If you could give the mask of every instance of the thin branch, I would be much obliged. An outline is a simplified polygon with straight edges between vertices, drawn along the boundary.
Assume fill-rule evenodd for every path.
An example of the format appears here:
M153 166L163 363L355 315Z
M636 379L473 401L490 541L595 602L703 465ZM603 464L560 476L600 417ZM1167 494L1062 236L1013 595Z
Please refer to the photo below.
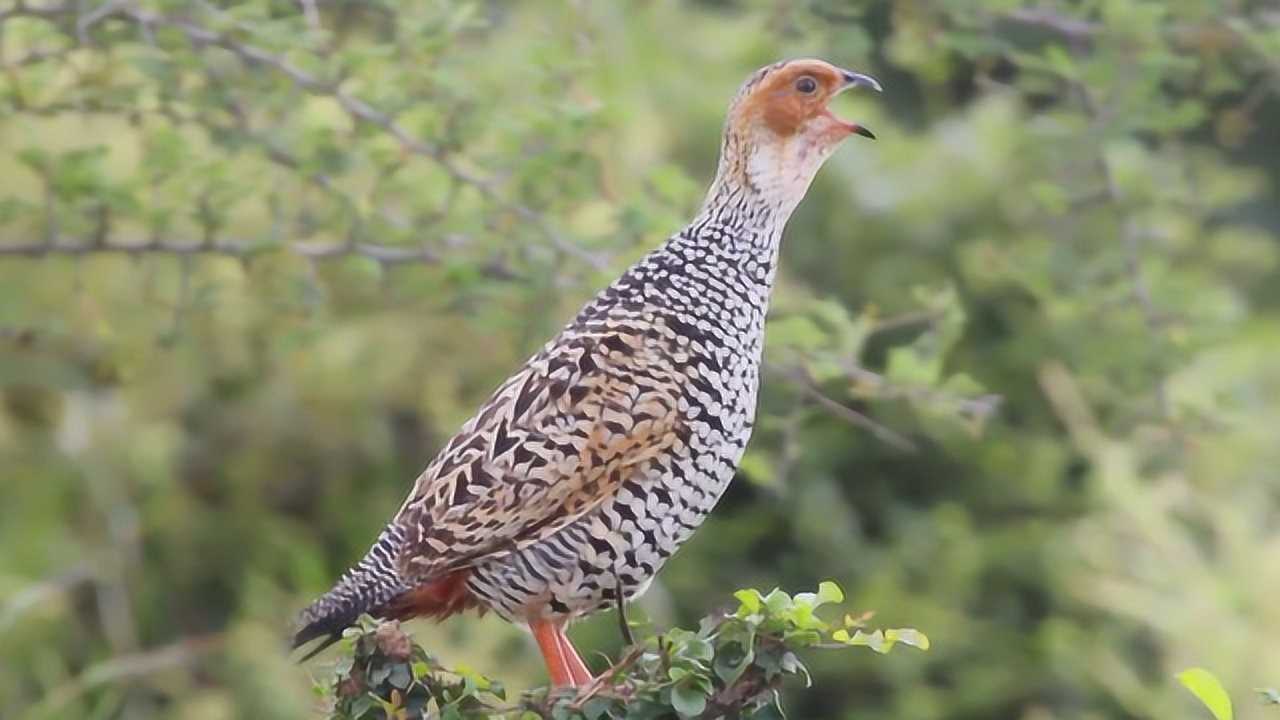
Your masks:
M50 255L69 255L124 254L128 255L165 254L178 256L217 255L247 259L277 250L285 250L309 259L326 260L355 255L366 257L384 265L411 263L433 265L442 263L442 257L433 249L426 247L407 247L362 243L317 243L297 242L277 244L225 239L210 243L204 241L162 242L158 240L96 242L61 238L55 238L49 242L8 245L0 244L0 256L42 257ZM480 269L485 276L502 280L518 279L518 275L504 265L495 262L487 264Z
M637 646L632 643L628 652L601 675L597 676L592 683L581 690L572 707L579 710L591 699L599 695L610 687L615 676L631 667L644 653L644 645Z
M60 49L34 49L10 61L0 64L0 68L6 71L41 63L49 60L65 58L70 52L70 48L62 48Z
M489 181L462 168L441 148L410 133L391 116L345 90L337 83L326 81L301 69L283 58L259 47L238 41L225 34L204 27L189 19L170 17L114 2L109 2L92 15L95 23L113 15L134 21L147 33L155 27L168 27L179 31L194 45L219 47L235 55L247 64L265 66L285 76L296 86L312 94L330 97L355 121L377 127L395 139L407 153L429 158L436 163L452 178L473 188L496 206L531 224L559 251L577 258L599 271L608 265L604 259L577 246L554 228L542 214L522 204L503 197ZM30 16L46 18L79 17L75 2L33 7L20 2L13 7L0 13L0 22L11 16Z
M1066 428L1072 439L1079 448L1088 453L1096 453L1104 449L1107 439L1074 376L1059 362L1051 361L1039 366L1037 373L1038 381L1054 413Z
M389 115L342 89L339 85L324 81L296 67L284 59L258 47L238 42L223 34L205 28L186 20L175 19L135 9L123 9L122 13L145 26L166 26L182 31L193 43L220 47L238 56L247 63L265 65L283 74L299 87L311 93L330 97L355 120L378 127L396 139L407 152L432 159L453 178L474 188L490 201L532 223L550 240L556 249L576 257L598 270L604 268L604 262L573 244L553 229L542 215L528 207L501 197L490 182L461 168L440 148L415 136L400 125Z
M318 32L323 30L320 14L315 0L299 0L309 27L314 31Z
M160 648L114 657L91 666L70 682L62 685L49 695L30 713L30 717L60 717L57 713L81 696L100 686L136 680L171 668L188 665L220 647L224 639L219 633L204 636L185 639Z
M785 369L779 369L783 376L791 380L802 393L813 400L822 408L837 418L869 432L878 439L897 449L909 452L918 452L916 444L904 436L873 420L869 417L839 402L823 393L806 370L798 366Z
M1159 333L1169 320L1168 316L1156 307L1142 264L1143 238L1137 223L1127 214L1123 195L1106 157L1100 154L1094 159L1104 181L1105 199L1117 210L1124 214L1120 238L1124 253L1125 270L1129 278L1132 297L1142 315L1145 326L1152 335ZM1080 83L1073 83L1089 115L1093 119L1094 131L1101 132L1110 122L1111 116L1100 107L1089 88ZM1172 417L1172 409L1167 390L1167 376L1159 375L1155 388L1157 406L1162 417L1167 420Z
M1090 39L1102 29L1099 25L1077 18L1066 16L1044 8L1018 8L1002 15L1006 19L1020 24L1032 26L1052 31L1061 35L1074 42L1082 42Z
M842 366L851 381L859 384L873 386L881 396L888 398L903 398L923 403L953 406L961 416L982 422L994 415L1003 401L1003 397L997 394L985 394L972 397L968 397L937 391L927 387L895 385L883 375L867 369L853 362L847 362Z
M85 583L92 581L94 575L90 565L86 563L74 567L54 577L29 586L13 594L0 610L0 634L5 631L31 609L48 603ZM0 338L5 338L11 334L17 337L21 332L0 327Z
M874 334L917 325L931 325L941 318L944 313L939 310L930 309L903 313L898 315L882 319L875 322L867 334Z

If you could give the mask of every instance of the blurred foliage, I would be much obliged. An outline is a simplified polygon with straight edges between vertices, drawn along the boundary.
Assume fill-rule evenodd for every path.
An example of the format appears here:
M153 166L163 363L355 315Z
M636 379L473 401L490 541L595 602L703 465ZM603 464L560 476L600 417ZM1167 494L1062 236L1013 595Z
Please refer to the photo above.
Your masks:
M1271 2L1114 0L981 2L710 0L625 3L282 0L0 0L0 630L0 717L294 718L315 710L307 676L282 651L292 614L362 553L423 465L481 400L601 285L689 218L713 169L724 107L750 70L784 56L818 56L878 76L887 92L841 98L839 112L876 130L877 143L851 142L829 162L790 226L771 319L759 423L738 479L708 522L636 607L660 628L693 622L726 587L803 585L833 575L887 623L927 627L935 648L925 656L814 658L814 687L786 702L791 716L930 719L1187 717L1201 711L1173 677L1192 664L1213 668L1232 698L1280 679L1280 481L1280 269L1280 143L1280 15ZM448 666L482 668L517 690L543 682L541 663L526 636L491 617L415 627L415 636ZM619 657L613 620L605 616L574 627L580 645ZM1274 709L1238 702L1236 716L1249 720Z
M704 618L698 631L672 629L630 648L593 683L578 689L535 690L509 705L502 684L466 669L444 669L420 646L412 642L395 621L381 623L367 616L344 634L343 655L336 665L334 681L319 688L333 708L332 720L412 720L429 717L458 720L496 717L526 720L657 720L665 718L753 718L760 720L784 717L778 690L789 677L812 681L797 653L812 648L868 647L885 655L899 642L928 650L928 637L911 628L865 631L868 614L857 618L850 615L834 624L821 620L815 612L823 606L842 602L845 596L837 584L822 582L816 593L799 593L793 597L777 589L765 595L753 589L736 592L740 604L733 613L717 613Z

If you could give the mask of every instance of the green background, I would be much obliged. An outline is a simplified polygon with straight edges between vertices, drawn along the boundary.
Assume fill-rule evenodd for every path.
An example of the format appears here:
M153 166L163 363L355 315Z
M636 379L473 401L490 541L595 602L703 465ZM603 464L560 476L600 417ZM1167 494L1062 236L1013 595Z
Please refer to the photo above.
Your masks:
M324 663L298 668L283 653L293 614L359 558L426 462L485 396L601 286L693 215L713 171L724 107L754 68L784 57L815 56L879 77L886 92L848 94L835 111L875 130L877 142L853 138L828 163L789 226L771 316L758 430L729 494L633 611L659 628L691 623L745 586L802 590L832 578L880 625L918 627L933 640L930 652L812 654L814 688L786 693L791 718L989 719L1206 717L1172 675L1197 664L1221 676L1244 719L1270 717L1253 690L1280 683L1280 202L1280 15L1264 2L635 2L182 2L0 4L0 717L293 718L318 710L309 685ZM411 628L441 658L526 688L545 680L528 636L490 616ZM583 650L617 653L615 618L597 617L572 631Z

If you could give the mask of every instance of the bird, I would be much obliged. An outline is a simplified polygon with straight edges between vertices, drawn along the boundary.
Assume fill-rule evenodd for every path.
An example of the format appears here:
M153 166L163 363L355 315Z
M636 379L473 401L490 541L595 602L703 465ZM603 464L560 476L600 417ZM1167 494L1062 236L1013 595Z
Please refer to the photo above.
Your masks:
M715 178L696 217L588 302L570 322L500 386L434 457L364 557L299 615L293 648L324 638L303 660L316 655L365 613L385 619L444 618L467 610L490 611L531 631L554 687L580 687L594 679L565 632L575 619L616 606L643 593L662 567L708 516L734 476L753 429L760 378L765 322L785 225L824 163L850 135L876 138L865 126L835 117L830 100L849 88L882 89L874 78L815 58L776 61L750 74L728 107Z

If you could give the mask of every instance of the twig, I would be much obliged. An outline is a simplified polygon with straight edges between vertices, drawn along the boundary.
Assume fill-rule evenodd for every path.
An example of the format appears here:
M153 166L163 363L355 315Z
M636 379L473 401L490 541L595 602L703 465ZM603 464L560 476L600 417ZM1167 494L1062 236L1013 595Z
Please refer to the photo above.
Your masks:
M315 0L299 0L309 27L314 31L319 31L323 30L320 14Z
M1088 21L1059 14L1051 10L1040 8L1019 8L1004 14L1003 17L1013 22L1047 29L1062 35L1068 39L1077 42L1082 42L1090 39L1101 30L1100 26Z
M853 362L846 362L843 368L852 382L873 386L886 398L905 398L921 402L953 405L961 415L978 420L984 420L996 412L1003 400L1002 396L990 393L971 397L965 397L937 391L927 387L895 385L883 375L860 366Z
M355 121L379 128L395 139L407 153L429 158L441 167L450 177L471 187L496 206L531 224L559 251L583 261L595 270L605 269L607 263L604 259L577 246L551 226L544 216L531 208L502 196L489 181L462 168L440 147L415 136L398 123L391 116L345 90L337 83L324 80L301 69L282 57L256 46L238 41L225 34L206 28L189 19L166 16L116 2L108 2L91 16L95 23L113 15L134 21L147 33L155 27L167 27L180 31L193 45L219 47L235 55L247 64L265 66L282 74L298 87L312 94L330 97ZM75 2L33 7L21 2L0 14L0 22L11 16L30 16L46 18L79 17Z
M64 48L55 50L35 49L30 51L18 57L11 61L3 63L0 68L7 71L43 62L48 60L65 58L69 54L70 49Z
M323 260L334 259L352 255L361 255L384 265L393 265L407 263L438 264L442 261L436 252L428 248L399 247L364 243L350 244L311 244L307 243L269 244L222 240L212 244L201 242L161 242L151 240L140 242L117 242L99 245L77 242L58 241L52 244L0 245L0 256L11 255L23 256L117 254L139 255L146 254L168 254L181 256L200 255L221 255L246 259L273 251L283 249L308 258ZM481 266L481 272L487 277L503 280L515 280L521 277L501 263L491 262Z
M1148 331L1153 334L1159 333L1169 319L1156 306L1145 274L1142 267L1142 238L1136 222L1130 216L1123 219L1121 241L1124 253L1125 268L1131 284L1131 296L1138 306ZM1125 212L1124 198L1106 157L1098 155L1095 162L1103 178L1106 199L1116 210ZM1095 131L1102 131L1110 121L1110 116L1102 110L1087 87L1080 83L1075 83L1076 90L1093 122ZM1155 385L1156 400L1161 416L1166 420L1172 418L1172 409L1167 390L1167 377L1160 374Z
M219 255L247 259L273 251L284 250L307 258L319 260L335 259L353 255L364 256L383 265L393 265L406 263L439 264L443 261L436 251L427 247L405 247L363 243L269 243L222 239L210 244L204 241L162 242L157 240L133 241L118 240L102 243L54 237L48 242L8 245L0 244L0 256L42 257L52 255L65 255L124 254L128 255L165 254L180 256L205 255ZM482 274L493 279L514 280L520 276L499 262L490 262L480 268Z
M604 262L574 245L547 224L546 219L534 210L500 196L488 181L462 169L439 147L414 136L388 115L333 83L324 81L298 68L282 58L254 46L238 42L221 33L209 30L186 20L174 19L135 9L124 9L123 13L145 26L167 26L181 31L194 43L220 47L233 53L248 63L265 65L285 75L297 86L311 93L331 97L355 120L378 127L396 139L407 152L432 159L453 178L474 188L490 201L532 223L561 251L574 256L598 270L604 268Z
M79 586L92 580L94 576L90 566L86 563L74 567L54 577L24 588L11 596L0 611L0 633L2 633L31 609L49 602L58 596L65 594ZM5 337L10 333L4 328L0 328L0 337Z
M91 666L72 681L58 687L56 691L45 697L27 716L33 718L65 717L58 713L77 698L99 686L135 679L156 673L173 667L186 665L215 650L222 644L223 638L219 633L182 640L156 649L114 657Z
M874 334L898 329L915 325L931 325L943 316L943 312L936 310L922 310L909 312L876 321L870 329L868 334Z
M797 365L782 372L788 378L807 396L817 402L819 406L836 417L869 432L878 439L897 449L909 452L917 452L918 448L914 442L863 414L831 398L821 391L807 371Z
M644 653L644 647L633 645L629 651L606 671L595 678L591 684L582 689L573 705L574 709L580 709L589 700L598 695L609 686L613 678L619 673L633 665Z
M1054 413L1066 428L1073 441L1083 452L1094 453L1103 450L1107 439L1085 397L1074 378L1063 364L1052 361L1040 366L1037 375L1039 383Z

